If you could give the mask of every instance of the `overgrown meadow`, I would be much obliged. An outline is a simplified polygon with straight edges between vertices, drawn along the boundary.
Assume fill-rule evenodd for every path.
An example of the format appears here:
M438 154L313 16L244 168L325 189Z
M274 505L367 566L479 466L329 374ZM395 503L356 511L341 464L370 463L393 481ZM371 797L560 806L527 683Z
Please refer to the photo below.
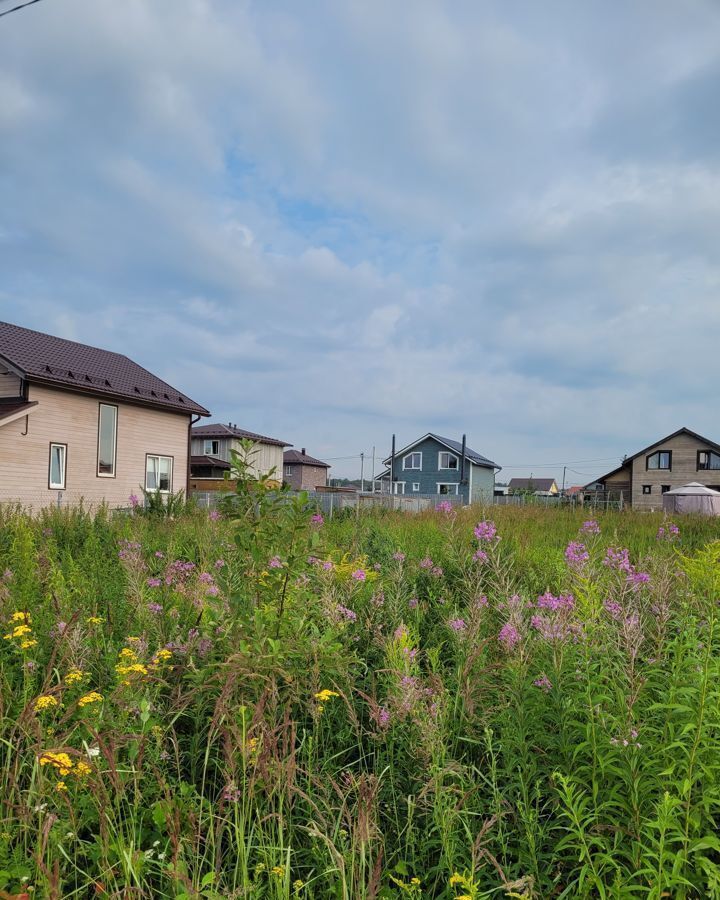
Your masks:
M189 510L171 520L158 514L56 511L31 519L17 510L0 510L0 878L0 896L55 898L381 898L720 897L720 843L715 822L720 811L720 636L718 626L720 527L710 520L664 521L658 516L505 508L350 516L329 522L262 482L228 500L221 515Z

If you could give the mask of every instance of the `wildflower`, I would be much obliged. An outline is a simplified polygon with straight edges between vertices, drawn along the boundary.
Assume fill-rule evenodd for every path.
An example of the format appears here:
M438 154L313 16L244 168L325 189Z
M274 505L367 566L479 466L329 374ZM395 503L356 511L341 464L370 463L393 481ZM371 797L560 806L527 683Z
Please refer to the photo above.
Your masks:
M549 692L552 688L552 683L544 673L540 678L534 680L533 684L537 687L545 691L545 692Z
M324 689L314 694L315 699L322 703L326 703L330 699L333 697L338 697L339 693L328 689Z
M488 558L487 553L482 550L478 549L472 556L473 561L481 563L487 562Z
M508 621L501 629L498 635L498 640L502 643L508 651L511 651L520 639L520 635L515 625Z
M213 521L217 521L221 519L221 514L219 511L215 510L211 510L209 514L208 515L209 520Z
M322 565L323 572L324 571L332 571L334 567L334 565L332 561L325 561Z
M396 551L392 556L393 560L401 563L405 561L406 557L404 553L400 551Z
M389 710L384 707L380 707L377 712L376 717L377 722L380 727L384 729L388 727L390 723L391 715Z
M70 757L67 753L63 752L46 751L39 757L39 763L41 767L47 766L51 766L57 770L62 777L66 776L73 770L73 763Z
M633 569L629 559L629 551L625 549L608 548L606 552L606 556L603 561L603 565L620 571L624 571L629 574Z
M68 789L66 783L62 780L57 782L55 789L58 792L67 792Z
M300 879L296 879L293 883L293 889L297 892L299 892L304 886L304 882Z
M310 521L312 525L321 526L324 524L324 519L321 513L316 513L311 516Z
M408 601L408 605L410 609L416 609L418 606L418 602L419 604L418 598L412 598Z
M644 584L650 583L650 576L648 573L640 572L632 572L626 577L626 582L635 588L638 588Z
M613 619L618 620L622 612L622 608L620 604L610 599L606 599L603 605L604 609L610 614Z
M89 758L94 758L100 756L100 748L96 745L97 746L86 747L86 753Z
M81 697L78 701L78 707L84 707L96 703L103 702L103 698L102 695L95 691L93 691Z
M25 640L21 642L20 647L23 651L31 648L37 645L37 640L33 639L28 639L30 640Z
M279 556L276 555L271 558L268 563L269 568L282 568L282 562Z
M596 520L588 520L583 523L580 529L580 533L587 534L600 534L601 530L599 525Z
M172 652L166 648L162 648L156 652L151 661L151 665L158 666L172 658Z
M163 610L163 605L159 603L155 602L148 603L148 611L156 615L160 614Z
M30 625L31 621L31 616L29 612L23 611L16 611L11 615L10 620L11 623L15 623L19 622Z
M452 502L445 500L443 500L436 505L435 508L436 511L441 512L447 515L453 512Z
M491 542L499 539L497 535L497 528L493 521L481 521L474 529L475 537L482 542Z
M148 587L160 587L162 583L162 578L153 577L148 579L146 583Z
M450 878L449 882L451 886L456 886L454 885L462 884L464 880L462 876L459 873L455 872Z
M78 683L83 680L86 675L83 671L77 668L75 668L70 670L67 674L65 678L65 682L67 686L71 686Z
M130 504L133 509L136 509L140 502L138 496L131 492L128 499Z
M461 618L452 619L448 624L450 628L457 633L465 632L466 626L466 622Z
M285 868L282 866L274 866L271 870L272 874L278 877L283 877L285 873Z
M431 574L435 577L442 577L442 576L444 572L443 568L439 566L434 566L431 570Z
M366 579L366 572L362 569L356 569L351 574L351 578L356 581L360 582L364 582Z
M32 629L26 624L22 624L15 627L12 632L12 638L19 638L32 633Z
M85 620L87 624L96 626L102 624L103 620L101 617L95 616L90 617Z
M39 712L55 708L59 705L57 698L51 695L42 695L36 699L34 706L35 711Z
M432 569L434 565L433 561L430 557L426 557L421 559L418 566L422 569Z
M75 775L79 778L85 778L89 776L92 772L92 767L87 763L81 760L76 763L75 769Z
M214 566L216 569L220 569L224 567L226 564L224 559L220 558L215 561Z
M569 565L574 568L581 568L590 559L589 554L584 544L577 541L571 541L568 545L565 551L565 558Z
M355 622L357 619L357 614L352 610L345 606L341 604L337 604L337 611L341 617L350 622Z

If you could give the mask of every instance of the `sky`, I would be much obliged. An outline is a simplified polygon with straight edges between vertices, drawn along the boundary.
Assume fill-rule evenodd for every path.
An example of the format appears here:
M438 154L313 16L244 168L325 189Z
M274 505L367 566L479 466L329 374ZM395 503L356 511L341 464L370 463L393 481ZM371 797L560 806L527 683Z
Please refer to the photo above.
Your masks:
M495 0L260 0L45 0L0 19L0 319L126 354L210 409L214 419L282 439L332 463L334 476L358 477L361 452L386 456L394 432L400 447L430 431L460 439L504 468L498 479L535 474L582 484L682 425L720 442L717 396L720 371L720 5L714 0L584 0Z

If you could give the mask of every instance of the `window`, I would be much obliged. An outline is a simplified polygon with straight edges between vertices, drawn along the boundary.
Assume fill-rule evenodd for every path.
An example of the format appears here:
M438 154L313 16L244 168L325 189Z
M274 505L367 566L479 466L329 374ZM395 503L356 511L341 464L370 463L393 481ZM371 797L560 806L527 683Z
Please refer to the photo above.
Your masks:
M458 495L458 483L437 483L437 493L444 495Z
M459 461L457 456L449 452L441 451L438 455L438 470L457 470L459 467Z
M715 470L720 469L720 454L712 451L703 451L701 450L697 452L697 470Z
M206 439L204 442L204 454L217 457L219 454L219 440Z
M671 463L672 451L659 451L646 457L646 469L649 470L655 469L664 470L671 470L672 466Z
M667 492L671 489L671 485L661 485L661 493L663 494Z
M647 484L642 486L642 493L648 495L646 494L651 494L652 490L652 486Z
M50 489L61 490L65 490L66 474L66 464L67 444L51 443L50 446L49 471L49 478L48 485Z
M422 452L414 452L406 455L403 459L403 470L422 470Z
M398 494L405 494L405 482L395 481L392 485L392 493L397 495Z
M419 492L420 490L420 483L416 482L412 483L412 491L415 492Z
M97 475L101 477L115 477L117 433L117 424L118 410L117 406L100 403L99 408L98 441L98 462Z
M172 478L173 458L165 456L146 455L146 474L145 487L148 492L170 492L172 488Z
M291 476L293 471L293 467L289 465L285 465L285 475L287 476Z

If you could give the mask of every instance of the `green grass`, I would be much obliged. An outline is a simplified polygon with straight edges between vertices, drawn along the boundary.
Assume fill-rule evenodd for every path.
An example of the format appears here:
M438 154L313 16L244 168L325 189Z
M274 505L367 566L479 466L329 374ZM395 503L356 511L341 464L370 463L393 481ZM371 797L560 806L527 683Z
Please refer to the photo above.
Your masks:
M16 510L0 509L0 623L0 742L0 891L46 898L128 897L159 898L590 897L619 898L720 897L720 746L719 524L712 519L682 519L679 538L657 540L662 517L624 512L598 516L601 534L581 534L583 511L508 507L445 513L348 515L319 526L301 504L259 489L217 522L192 509L177 519L54 511L32 520ZM478 541L472 530L479 520L493 518L500 540ZM569 542L582 541L590 558L574 567L565 557ZM605 565L607 548L628 549L624 567ZM79 703L93 691L103 700Z

